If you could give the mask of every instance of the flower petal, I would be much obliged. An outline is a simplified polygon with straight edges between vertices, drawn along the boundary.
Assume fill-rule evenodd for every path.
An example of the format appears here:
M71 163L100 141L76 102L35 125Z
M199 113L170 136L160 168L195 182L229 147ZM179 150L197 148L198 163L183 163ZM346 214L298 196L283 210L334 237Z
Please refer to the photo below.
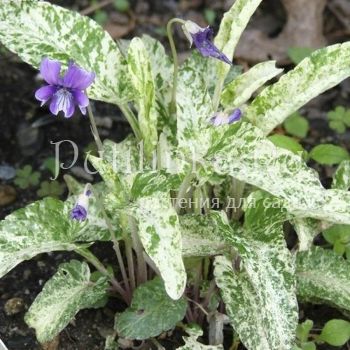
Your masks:
M220 51L213 43L212 40L213 35L213 31L209 26L201 31L199 31L195 34L191 34L193 39L193 41L196 47L203 56L208 57L212 57L220 60L231 65L232 65L232 63L225 54Z
M75 101L78 106L79 104L79 107L87 107L89 104L89 100L85 93L79 90L73 90L72 93Z
M228 124L228 122L227 115L225 113L221 112L216 112L213 117L210 119L210 123L215 126L219 126L221 125Z
M71 63L68 68L67 72L63 78L63 85L68 88L83 90L90 86L95 78L95 74L91 72L89 72L81 68L75 64Z
M52 114L56 115L61 111L63 111L65 118L69 118L73 115L75 108L73 95L68 91L65 89L59 89L55 94L52 99L50 106L50 110Z
M72 209L71 214L71 218L78 221L82 221L86 220L88 214L86 209L82 206L78 204Z
M55 60L51 60L47 58L44 58L41 63L40 68L40 73L47 83L51 85L59 85L60 81L60 74L61 66L60 62Z
M232 123L240 120L242 116L242 113L240 109L238 108L234 110L228 118L228 124L232 124Z
M50 85L49 85L39 88L35 93L35 98L43 103L42 104L42 105L45 103L57 92L58 88L54 86Z

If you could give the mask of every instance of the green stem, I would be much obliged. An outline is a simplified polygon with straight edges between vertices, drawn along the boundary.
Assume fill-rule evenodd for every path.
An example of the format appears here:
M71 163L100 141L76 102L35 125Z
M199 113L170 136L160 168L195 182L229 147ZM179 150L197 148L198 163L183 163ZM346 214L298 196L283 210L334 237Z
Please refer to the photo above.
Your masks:
M137 259L137 284L139 285L143 283L147 280L147 266L145 260L143 256L143 249L142 244L138 236L138 229L136 221L133 217L129 216L129 225L134 248L136 253Z
M237 204L241 204L242 199L244 193L245 183L237 179L233 178L232 177L231 190L231 194L234 200L234 207L232 211L232 216L230 217L234 220L239 220L242 214L242 208Z
M179 213L181 209L181 201L183 198L187 198L185 196L191 184L192 178L193 180L194 174L192 168L191 168L190 172L186 175L181 185L180 186L177 196L177 199L175 205L175 209L177 213Z
M132 291L134 291L136 287L135 274L134 260L133 256L132 245L127 239L125 242L126 251L126 255L128 264L128 271L130 280L130 284Z
M94 138L99 152L102 152L103 150L103 145L99 135L98 131L94 117L90 103L89 103L87 107L88 114L92 130L92 133ZM85 93L87 96L86 90Z
M138 142L139 142L142 140L142 136L137 119L132 111L128 105L120 105L119 107L129 123L133 131Z
M174 39L172 31L172 25L176 23L183 25L186 23L182 20L178 18L173 18L168 22L167 27L167 33L173 58L174 69L173 72L173 79L172 94L170 108L170 113L175 115L176 111L176 95L177 85L178 69L179 65L178 61L178 57L177 53Z
M100 261L91 251L86 248L79 248L75 250L78 254L82 256L89 262L100 272L105 276L108 277L111 283L117 292L121 295L124 300L124 301L128 302L128 298L127 294L120 284L115 278L113 274L107 270L103 264Z
M98 194L97 194L95 190L95 195L96 199L108 228L113 243L113 247L116 254L120 270L121 271L128 299L129 303L131 299L131 293L129 281L126 270L125 266L120 249L119 243L117 238L116 238L114 230L106 212L102 201Z

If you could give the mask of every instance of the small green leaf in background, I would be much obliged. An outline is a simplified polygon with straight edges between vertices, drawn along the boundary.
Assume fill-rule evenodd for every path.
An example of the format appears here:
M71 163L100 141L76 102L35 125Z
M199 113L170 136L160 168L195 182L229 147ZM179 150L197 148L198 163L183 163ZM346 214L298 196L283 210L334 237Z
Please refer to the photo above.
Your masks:
M331 144L323 144L315 147L311 150L310 154L310 158L322 165L333 165L341 163L344 160L348 160L349 158L349 154L347 150L339 146L338 146Z
M309 334L311 330L313 327L313 321L311 320L307 320L297 326L296 335L300 342L305 342L308 340Z
M319 340L333 346L341 346L347 343L350 338L350 322L343 320L338 319L334 319L327 322L324 327L318 339Z
M217 16L217 14L213 9L207 8L205 8L203 14L205 19L209 25L213 25Z
M293 136L300 138L305 138L309 130L309 123L307 119L296 112L286 119L283 125L287 133Z
M130 4L128 0L115 0L113 1L114 7L115 7L117 11L124 12L128 11L130 7Z
M342 106L338 106L333 110L331 111L327 114L329 122L329 127L339 133L343 133L346 131L346 127L350 127L350 109L346 109Z
M37 186L39 184L39 180L41 175L39 172L33 172L32 166L30 165L26 165L22 168L17 170L16 173L16 177L14 181L15 184L22 189L26 189L33 186Z
M301 345L302 349L303 350L315 350L317 349L315 343L313 342L307 342L305 343L304 343Z
M38 197L53 197L57 198L61 196L64 192L65 187L64 186L64 185L57 181L46 181L42 182L40 187L37 192Z
M303 47L292 47L288 49L287 53L292 62L297 65L298 64L305 58L311 55L315 50L311 48Z
M54 177L56 174L56 159L53 157L48 157L43 161L43 165L45 169L49 170Z
M157 336L163 332L174 328L177 322L181 321L185 315L187 306L186 302L182 297L178 300L172 300L167 294L165 290L163 281L158 277L141 285L135 290L132 301L131 306L118 316L116 320L116 327L119 336L130 339L135 339L142 340Z
M105 11L101 10L97 10L94 15L93 18L96 22L102 26L106 24L108 20L108 15Z
M285 149L289 150L294 153L299 155L303 153L304 152L306 152L302 146L298 141L291 137L283 135L277 134L276 134L269 137L267 138L276 146Z
M349 246L350 240L350 225L345 225L337 224L339 225L334 225L323 232L323 235L327 242L333 245L333 250L339 255L343 255L346 251L348 244Z

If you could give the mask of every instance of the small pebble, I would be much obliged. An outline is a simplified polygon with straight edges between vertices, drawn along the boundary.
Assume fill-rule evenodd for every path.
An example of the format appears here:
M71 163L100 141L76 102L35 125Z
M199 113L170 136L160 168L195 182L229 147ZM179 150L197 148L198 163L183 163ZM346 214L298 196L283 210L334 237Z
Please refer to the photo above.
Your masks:
M16 175L16 170L14 167L6 165L0 165L0 179L3 180L9 180L15 177Z
M0 207L3 206L10 204L15 201L16 197L16 191L12 186L8 185L0 185Z
M31 127L28 123L22 122L18 127L17 134L16 132L17 143L21 149L21 153L25 156L31 156L37 153L41 148L43 141L43 134L39 128L35 128Z
M15 297L15 298L10 299L5 303L4 308L6 315L11 316L9 315L14 315L23 311L24 309L24 302L22 298Z

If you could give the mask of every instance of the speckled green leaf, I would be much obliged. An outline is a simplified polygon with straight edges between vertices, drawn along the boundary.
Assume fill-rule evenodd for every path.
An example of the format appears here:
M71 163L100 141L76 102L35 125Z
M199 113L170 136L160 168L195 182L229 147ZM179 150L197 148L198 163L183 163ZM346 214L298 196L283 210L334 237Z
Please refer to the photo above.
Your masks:
M279 74L284 70L276 68L276 61L267 61L256 65L246 72L235 79L229 84L225 88L222 94L221 99L221 104L226 108L233 108L238 107L249 100L254 92L264 85L265 83Z
M315 97L338 84L350 75L350 42L333 45L316 51L309 57L304 59L297 67L280 78L277 83L264 89L260 95L256 98L246 112L247 117L266 134L270 133L276 126L280 124L290 115L295 112L301 107Z
M133 199L135 199L146 196L149 196L156 192L168 192L171 190L178 190L181 183L181 179L179 176L175 175L168 174L162 171L146 171L136 175L131 190L131 195Z
M114 167L113 166L113 162L111 163L104 159L97 157L89 155L88 159L93 166L98 172L101 176L110 192L108 192L107 196L113 196L115 199L117 204L123 203L125 196L124 188L123 188L121 180Z
M28 0L10 0L1 2L0 11L0 40L7 48L16 53L26 62L37 68L40 64L42 58L47 57L59 60L65 65L72 60L85 69L95 72L96 78L88 93L91 98L113 103L124 103L131 100L133 92L128 76L126 62L112 38L94 21L75 12L56 6L44 1Z
M298 217L311 217L337 223L350 224L350 193L339 190L324 190L315 171L307 167L302 158L288 151L275 146L263 136L263 132L249 123L242 122L230 126L220 140L211 147L206 158L212 166L211 170L221 174L228 174L236 178L266 191L281 199L280 207L284 206L288 211Z
M138 172L143 171L143 165L140 159L140 153L136 139L132 136L129 136L121 142L117 143L110 140L105 140L103 143L103 159L107 161L118 175L120 180L125 188L130 190L133 183L135 177Z
M197 341L197 338L203 335L203 331L195 324L190 324L192 325L187 326L185 330L189 335L188 337L183 337L184 342L185 340L185 345L182 346L176 349L180 350L224 350L223 345L205 345Z
M128 51L128 64L129 72L136 94L134 98L138 108L138 116L140 129L143 136L145 155L150 157L157 143L158 136L157 131L158 114L156 106L156 100L155 83L152 72L152 67L148 52L143 42L140 38L134 38L131 42Z
M315 303L326 303L336 307L350 311L350 263L346 260L334 252L330 250L323 249L319 247L315 247L311 250L306 252L301 252L297 254L297 292L299 297L304 300Z
M210 118L213 116L213 112L211 99L207 90L205 82L201 73L185 64L179 72L177 96L177 137L180 150L190 159L200 159L206 152L211 142L210 122Z
M172 300L165 291L163 281L159 278L155 278L154 280L146 282L137 288L134 293L131 306L116 318L116 328L119 336L130 339L135 339L142 340L157 336L163 332L170 330L175 327L176 323L182 320L185 315L187 305L186 301L182 298L178 300Z
M310 218L295 218L291 220L299 239L299 251L305 251L309 250L312 246L315 237L324 229L332 225L331 223ZM346 190L350 187L350 161L343 161L339 166L336 172L333 177L332 189Z
M319 234L321 230L321 226L319 221L312 218L295 218L291 221L298 236L299 242L299 251L305 251L311 248L314 238Z
M147 51L151 65L151 70L154 82L155 82L156 108L159 118L158 123L158 127L162 130L164 126L168 126L175 123L175 119L170 122L169 106L171 101L171 97L173 74L173 65L162 44L157 40L147 35L142 35L142 41Z
M182 259L182 253L181 230L178 217L171 203L170 197L167 192L155 192L147 197L142 197L137 200L134 212L135 217L138 222L139 234L140 239L146 252L158 268L161 276L164 280L165 288L169 296L173 299L179 299L183 294L186 283L186 275L184 265Z
M225 13L220 25L219 31L214 41L216 45L229 59L233 58L234 51L239 40L251 17L261 2L263 0L236 0L228 12ZM225 79L230 67L228 64L221 62L216 62L218 74L221 79Z
M221 294L226 306L226 310L232 324L244 345L250 350L290 350L293 344L298 320L297 303L295 292L294 269L293 260L284 240L282 223L284 214L281 214L279 209L266 209L263 205L259 205L258 215L265 212L259 223L249 224L243 236L237 236L222 216L218 223L222 237L232 246L240 260L240 264L228 256L219 256L215 258L215 263L214 273L216 282L221 291ZM254 207L248 210L253 211Z
M333 177L332 188L334 189L338 189L347 191L350 187L350 161L346 160L343 160L339 165Z
M184 257L199 256L212 256L228 252L230 248L226 241L221 238L218 232L219 228L216 224L216 220L212 218L210 214L205 216L201 215L190 214L188 215L179 216L182 236L182 253ZM241 235L242 229L238 226L233 229L235 229L237 235Z
M43 343L51 340L62 330L66 327L71 320L81 309L94 307L94 304L102 299L107 293L108 283L106 277L101 277L94 283L90 281L91 274L88 265L84 262L73 260L68 263L61 264L57 272L44 286L43 290L37 297L25 316L25 320L28 325L35 329L37 338L39 342Z
M22 209L17 210L0 222L0 277L5 274L21 262L30 259L36 255L41 253L59 250L74 250L78 248L79 244L74 242L101 240L109 239L109 235L106 224L102 219L97 208L92 204L90 213L87 220L83 222L79 222L70 218L70 212L74 205L74 199L64 203L59 200L48 197L40 201L35 202Z

